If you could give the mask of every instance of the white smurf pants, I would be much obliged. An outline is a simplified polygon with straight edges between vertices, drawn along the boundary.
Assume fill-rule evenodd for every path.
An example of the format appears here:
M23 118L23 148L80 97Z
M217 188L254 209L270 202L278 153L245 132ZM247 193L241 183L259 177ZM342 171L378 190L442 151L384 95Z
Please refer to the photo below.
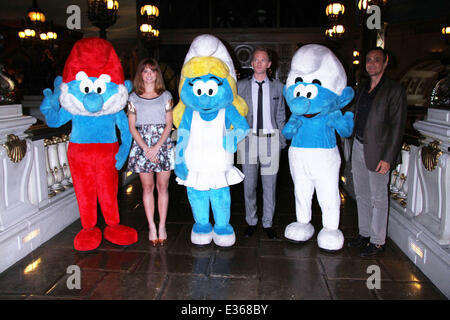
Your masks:
M314 189L316 190L317 197L322 213L322 221L323 227L332 230L337 230L339 226L340 212L339 173L341 158L337 147L329 149L323 148L304 148L290 147L288 152L291 175L295 186L296 216L298 222L305 224L310 223L312 212L311 205Z

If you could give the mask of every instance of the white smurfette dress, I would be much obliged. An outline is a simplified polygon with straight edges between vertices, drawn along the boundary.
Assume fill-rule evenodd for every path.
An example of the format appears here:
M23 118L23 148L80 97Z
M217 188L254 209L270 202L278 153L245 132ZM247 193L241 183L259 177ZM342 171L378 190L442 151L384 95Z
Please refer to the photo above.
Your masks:
M203 190L218 189L241 182L245 175L233 165L234 159L233 153L226 151L223 147L223 138L226 132L225 123L225 109L220 109L216 118L210 121L204 121L198 112L194 110L193 114L189 139L185 152L185 160L188 171L188 176L186 180L176 179L179 184L199 190Z

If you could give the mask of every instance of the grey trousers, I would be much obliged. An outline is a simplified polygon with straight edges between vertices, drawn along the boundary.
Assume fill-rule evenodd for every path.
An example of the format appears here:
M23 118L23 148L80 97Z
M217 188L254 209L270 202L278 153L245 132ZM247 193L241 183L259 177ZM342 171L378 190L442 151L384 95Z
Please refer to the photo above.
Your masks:
M359 234L364 237L370 237L370 242L379 245L384 245L386 236L389 206L388 201L389 199L388 194L389 172L384 175L368 170L364 158L364 145L355 139L353 144L352 155L352 173L357 205Z
M239 163L242 163L242 169L245 176L244 181L244 192L246 216L246 222L253 227L258 223L257 208L257 188L259 174L261 178L263 193L263 209L262 224L264 228L271 227L275 209L276 195L277 171L278 173L280 150L278 136L269 138L265 137L258 137L251 134L239 144L238 159Z

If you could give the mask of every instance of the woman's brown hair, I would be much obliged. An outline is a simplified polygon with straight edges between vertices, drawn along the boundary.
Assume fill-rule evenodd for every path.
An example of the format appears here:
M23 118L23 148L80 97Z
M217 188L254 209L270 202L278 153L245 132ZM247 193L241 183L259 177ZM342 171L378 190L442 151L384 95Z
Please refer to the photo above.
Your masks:
M142 78L142 73L147 66L153 71L157 71L157 75L155 83L155 92L160 96L165 90L165 86L160 67L158 63L155 59L151 58L146 58L141 60L137 68L135 76L133 82L134 90L139 96L145 92L144 82Z

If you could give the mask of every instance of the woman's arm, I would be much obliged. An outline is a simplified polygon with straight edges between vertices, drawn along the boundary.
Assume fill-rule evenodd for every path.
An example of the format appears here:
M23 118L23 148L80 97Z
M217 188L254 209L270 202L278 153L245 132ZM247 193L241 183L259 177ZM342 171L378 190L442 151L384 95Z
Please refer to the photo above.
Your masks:
M136 115L135 111L130 111L135 109L133 108L129 108L128 117L129 129L131 134L133 138L140 147L145 151L148 147L146 143L136 128Z
M167 139L171 133L173 124L173 114L172 109L173 105L173 101L172 99L168 101L170 108L170 109L166 111L165 118L165 127L161 137L156 144L157 145L159 149L162 146Z
M148 153L148 157L151 161L156 162L158 161L157 155L160 149L171 133L173 122L173 115L172 111L173 101L172 99L168 101L169 107L166 111L165 118L165 127L163 132L160 138L157 143L153 146L149 148ZM146 154L147 155L147 151Z

